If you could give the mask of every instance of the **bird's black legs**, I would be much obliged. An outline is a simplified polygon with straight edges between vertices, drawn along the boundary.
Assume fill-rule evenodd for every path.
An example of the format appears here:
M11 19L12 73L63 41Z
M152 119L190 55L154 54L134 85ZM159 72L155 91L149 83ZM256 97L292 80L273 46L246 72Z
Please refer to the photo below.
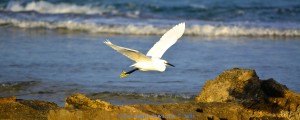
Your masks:
M127 72L123 71L120 75L120 79L121 78L125 77L134 72L140 69L136 68L132 70Z
M126 72L126 74L130 74L140 69L136 68L130 71Z

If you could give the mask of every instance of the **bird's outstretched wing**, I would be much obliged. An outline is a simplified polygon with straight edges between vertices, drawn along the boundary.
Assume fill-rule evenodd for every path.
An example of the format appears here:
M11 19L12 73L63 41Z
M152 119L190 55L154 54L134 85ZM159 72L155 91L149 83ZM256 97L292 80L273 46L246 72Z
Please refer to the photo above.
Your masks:
M178 39L182 36L185 30L185 23L181 23L175 26L164 34L160 39L159 41L155 43L153 47L150 49L146 55L149 56L157 58L161 58L162 56L166 51L166 50L174 44L175 44Z
M151 61L151 59L145 55L136 50L131 49L118 46L113 44L108 40L107 40L105 41L104 42L104 43L112 48L117 51L124 55L130 59L137 62L146 61Z

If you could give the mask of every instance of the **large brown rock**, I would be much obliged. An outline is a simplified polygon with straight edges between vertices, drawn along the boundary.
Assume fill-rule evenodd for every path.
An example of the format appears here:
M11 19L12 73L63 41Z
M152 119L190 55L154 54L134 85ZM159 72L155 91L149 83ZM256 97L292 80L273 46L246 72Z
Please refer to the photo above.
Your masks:
M207 80L199 95L199 96L196 97L196 101L199 102L221 102L238 101L255 99L261 97L265 96L264 95L263 91L260 89L261 83L258 76L257 76L255 70L234 68L234 69L227 70L222 73L214 80Z
M260 80L254 70L247 69L233 68L234 69L227 70L220 74L216 79L207 81L199 95L194 99L198 103L203 104L212 103L210 104L219 103L235 103L236 105L235 112L232 110L232 114L237 112L239 116L243 116L243 119L293 119L300 119L300 95L291 91L285 86L279 83L272 79L264 80ZM217 108L208 112L215 115L219 113L220 109ZM228 118L232 117L229 112L228 114L217 115L219 117Z

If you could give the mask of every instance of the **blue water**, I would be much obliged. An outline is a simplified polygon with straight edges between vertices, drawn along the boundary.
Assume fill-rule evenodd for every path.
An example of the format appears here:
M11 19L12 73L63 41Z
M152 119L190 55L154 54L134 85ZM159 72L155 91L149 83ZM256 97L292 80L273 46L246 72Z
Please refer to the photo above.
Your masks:
M66 14L70 13L79 14L91 14L89 15L97 14L103 16L111 16L143 18L179 19L187 19L213 21L248 21L271 22L300 22L300 1L294 0L249 0L245 1L237 0L228 1L224 0L174 0L170 1L150 0L145 1L135 0L90 0L86 1L78 0L45 0L41 1L35 0L2 0L0 8L6 11L17 11L21 12L28 11L34 11L42 13L57 14Z
M184 21L188 23L185 34L191 36L235 36L243 36L294 37L300 37L300 1L294 0L252 0L246 1L234 0L229 2L225 0L202 1L194 0L157 1L123 0L114 1L108 0L71 1L69 0L45 0L41 1L25 0L19 0L17 1L9 0L0 2L0 26L7 25L25 28L35 28L64 29L82 31L99 34L102 33L132 35L161 35L169 28L173 25Z
M229 2L224 0L204 1L189 0L161 1L117 0L119 1L103 0L74 1L66 0L45 0L41 1L23 0L14 1L10 0L1 0L0 6L0 96L8 96L15 95L21 99L37 99L53 101L63 106L65 96L78 92L87 94L90 98L99 98L117 104L148 103L179 102L193 100L194 96L198 94L207 79L213 79L223 71L235 67L255 69L261 79L273 78L296 92L300 92L299 86L300 70L300 14L300 2L289 0L254 0L244 1L234 0ZM110 39L114 44L135 49L145 53L160 37L166 31L179 22L186 22L187 27L184 35L176 44L167 51L163 58L176 66L175 68L169 68L164 72L136 72L121 80L118 76L123 70L127 71L133 62L102 43L105 39Z

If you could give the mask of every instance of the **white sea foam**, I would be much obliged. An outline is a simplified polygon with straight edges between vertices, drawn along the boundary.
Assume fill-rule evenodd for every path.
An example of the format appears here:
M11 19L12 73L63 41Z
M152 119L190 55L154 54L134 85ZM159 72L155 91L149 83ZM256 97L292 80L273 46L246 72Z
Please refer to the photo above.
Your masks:
M67 13L84 14L99 14L108 13L115 14L119 12L112 7L107 7L101 6L103 7L97 7L90 5L83 5L83 6L72 4L63 3L57 4L53 4L49 2L43 1L32 1L34 2L30 2L24 5L23 5L19 2L10 2L6 8L7 11L19 12L22 11L35 11L40 13L59 14Z
M191 35L202 36L250 36L248 37L255 36L262 36L277 37L275 36L282 37L300 37L300 29L284 29L268 27L254 27L235 25L221 25L223 26L215 25L194 25L187 29L186 32L187 33Z
M161 27L160 25L144 24L143 25L139 24L135 24L134 22L126 24L114 24L104 23L82 22L78 22L70 20L61 21L57 22L37 21L31 21L15 19L0 19L0 25L7 24L23 28L37 28L60 29L66 29L71 31L73 30L84 31L94 33L116 34L131 35L162 35L167 31L169 27ZM187 26L184 35L197 36L220 37L226 36L231 37L238 37L242 36L251 37L300 37L300 29L294 28L288 28L282 29L284 28L266 27L253 26L233 25L225 25L203 24L195 24Z

